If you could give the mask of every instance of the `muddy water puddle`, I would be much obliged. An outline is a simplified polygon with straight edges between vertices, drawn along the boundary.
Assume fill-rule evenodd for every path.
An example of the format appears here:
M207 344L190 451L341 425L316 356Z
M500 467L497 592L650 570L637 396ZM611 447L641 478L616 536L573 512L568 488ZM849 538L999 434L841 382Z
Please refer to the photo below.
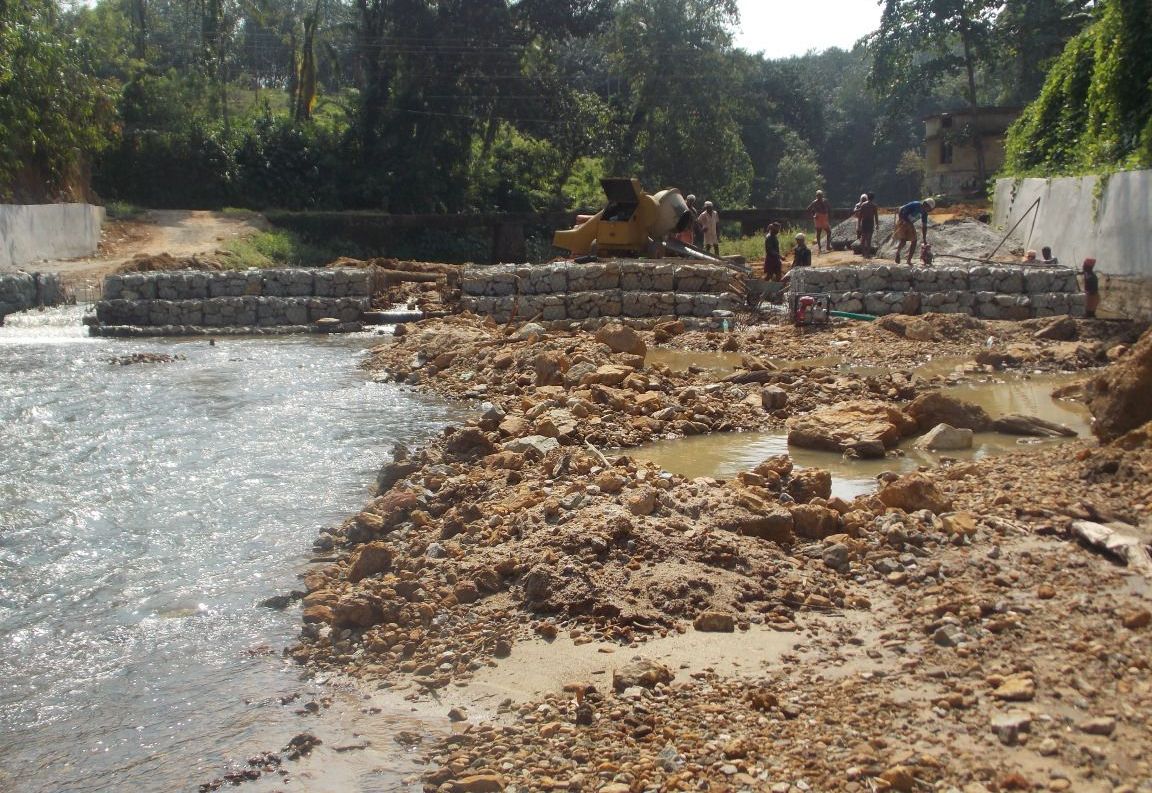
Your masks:
M797 466L823 468L833 476L833 495L848 499L875 491L877 485L876 476L885 472L908 473L920 467L936 465L942 457L970 460L1045 447L1049 444L1067 442L1063 439L1021 438L992 432L975 434L972 450L932 452L915 448L916 438L907 438L900 447L901 456L875 460L849 460L838 454L789 446L785 431L770 432L724 433L653 442L627 452L636 459L655 463L668 471L692 478L701 476L726 479L753 468L765 459L774 455L789 454ZM1091 435L1089 412L1082 404L1051 398L1053 389L1079 381L1080 375L1057 374L1026 377L1016 376L995 381L960 385L944 389L949 395L980 405L994 418L1013 413L1021 413L1066 425L1083 437Z
M664 348L652 348L647 351L645 361L647 365L662 365L675 372L695 371L727 374L735 371L741 367L744 354L737 352L722 352L687 350ZM761 358L782 371L802 369L826 368L860 376L880 376L888 374L892 369L882 366L857 365L840 355L801 358ZM912 368L912 373L924 380L948 376L964 365L971 362L970 358L959 356L941 356L927 361Z

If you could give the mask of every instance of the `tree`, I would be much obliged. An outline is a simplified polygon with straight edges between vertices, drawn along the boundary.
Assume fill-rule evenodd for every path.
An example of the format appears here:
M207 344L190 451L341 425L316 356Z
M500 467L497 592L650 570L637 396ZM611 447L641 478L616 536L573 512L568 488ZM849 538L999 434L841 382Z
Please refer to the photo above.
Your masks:
M1080 31L1090 19L1088 9L1091 0L1014 0L1005 4L996 21L994 32L1000 71L1006 78L1001 91L1000 102L1012 105L1023 104L1035 98L1040 92L1052 60L1059 56L1069 39Z
M813 151L794 132L786 136L786 149L777 166L777 173L773 197L777 206L786 207L804 207L811 201L815 191L823 186L823 178L820 173L820 168Z
M894 106L900 108L901 103L919 94L924 94L947 75L962 71L966 81L965 98L970 108L975 109L980 105L976 78L978 66L991 60L994 27L1001 0L885 0L880 28L866 39L873 55L872 85L882 93L898 100ZM983 184L987 178L982 142L978 135L975 139L979 182Z
M1110 0L1101 7L1099 19L1070 41L1052 68L1041 93L1008 132L1006 172L1017 175L1040 173L1048 175L1121 167L1147 167L1152 165L1152 16L1148 12L1148 0Z
M739 20L735 0L627 0L620 4L609 39L610 65L616 84L624 88L612 98L625 128L618 145L608 161L617 174L638 175L651 190L674 185L728 204L745 205L749 198L752 174L751 162L741 140L732 93L724 88L731 83L730 28Z
M113 105L103 86L88 74L83 51L61 29L61 15L52 0L16 0L0 4L0 199L53 200L65 191L83 194L88 189L83 172L90 158L110 143L115 131Z

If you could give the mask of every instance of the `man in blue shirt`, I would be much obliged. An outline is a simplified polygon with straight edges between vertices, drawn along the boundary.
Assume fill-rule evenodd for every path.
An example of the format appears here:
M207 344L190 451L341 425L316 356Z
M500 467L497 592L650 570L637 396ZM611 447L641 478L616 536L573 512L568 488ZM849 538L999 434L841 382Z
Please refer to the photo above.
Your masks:
M931 198L926 198L921 201L912 201L899 208L893 239L898 243L894 261L899 263L903 247L906 241L910 243L907 262L910 266L917 250L918 242L915 224L918 219L921 224L923 239L927 241L928 214L935 208L935 200Z

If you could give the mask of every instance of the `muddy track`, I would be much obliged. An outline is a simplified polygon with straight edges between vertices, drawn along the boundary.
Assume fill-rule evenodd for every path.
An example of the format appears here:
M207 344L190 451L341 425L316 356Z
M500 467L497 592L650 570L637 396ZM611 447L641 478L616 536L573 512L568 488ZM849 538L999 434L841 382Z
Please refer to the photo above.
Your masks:
M137 255L153 255L167 253L176 256L189 256L214 252L229 240L254 234L267 228L266 222L257 214L227 215L216 212L193 210L150 210L139 219L107 222L103 230L100 250L95 256L72 259L40 262L33 268L39 271L60 273L67 285L81 289L94 289L104 276Z

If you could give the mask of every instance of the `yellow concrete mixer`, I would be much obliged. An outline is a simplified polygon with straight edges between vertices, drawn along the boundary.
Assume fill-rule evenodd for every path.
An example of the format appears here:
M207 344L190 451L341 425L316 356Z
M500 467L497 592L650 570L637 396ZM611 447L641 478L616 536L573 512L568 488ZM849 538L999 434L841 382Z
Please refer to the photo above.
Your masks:
M594 252L601 256L609 255L646 254L654 243L661 243L669 233L684 231L692 221L692 216L683 197L677 188L666 189L654 195L645 194L637 178L602 178L601 184L608 201L606 208L592 217L578 216L576 228L554 232L554 245L579 256Z

